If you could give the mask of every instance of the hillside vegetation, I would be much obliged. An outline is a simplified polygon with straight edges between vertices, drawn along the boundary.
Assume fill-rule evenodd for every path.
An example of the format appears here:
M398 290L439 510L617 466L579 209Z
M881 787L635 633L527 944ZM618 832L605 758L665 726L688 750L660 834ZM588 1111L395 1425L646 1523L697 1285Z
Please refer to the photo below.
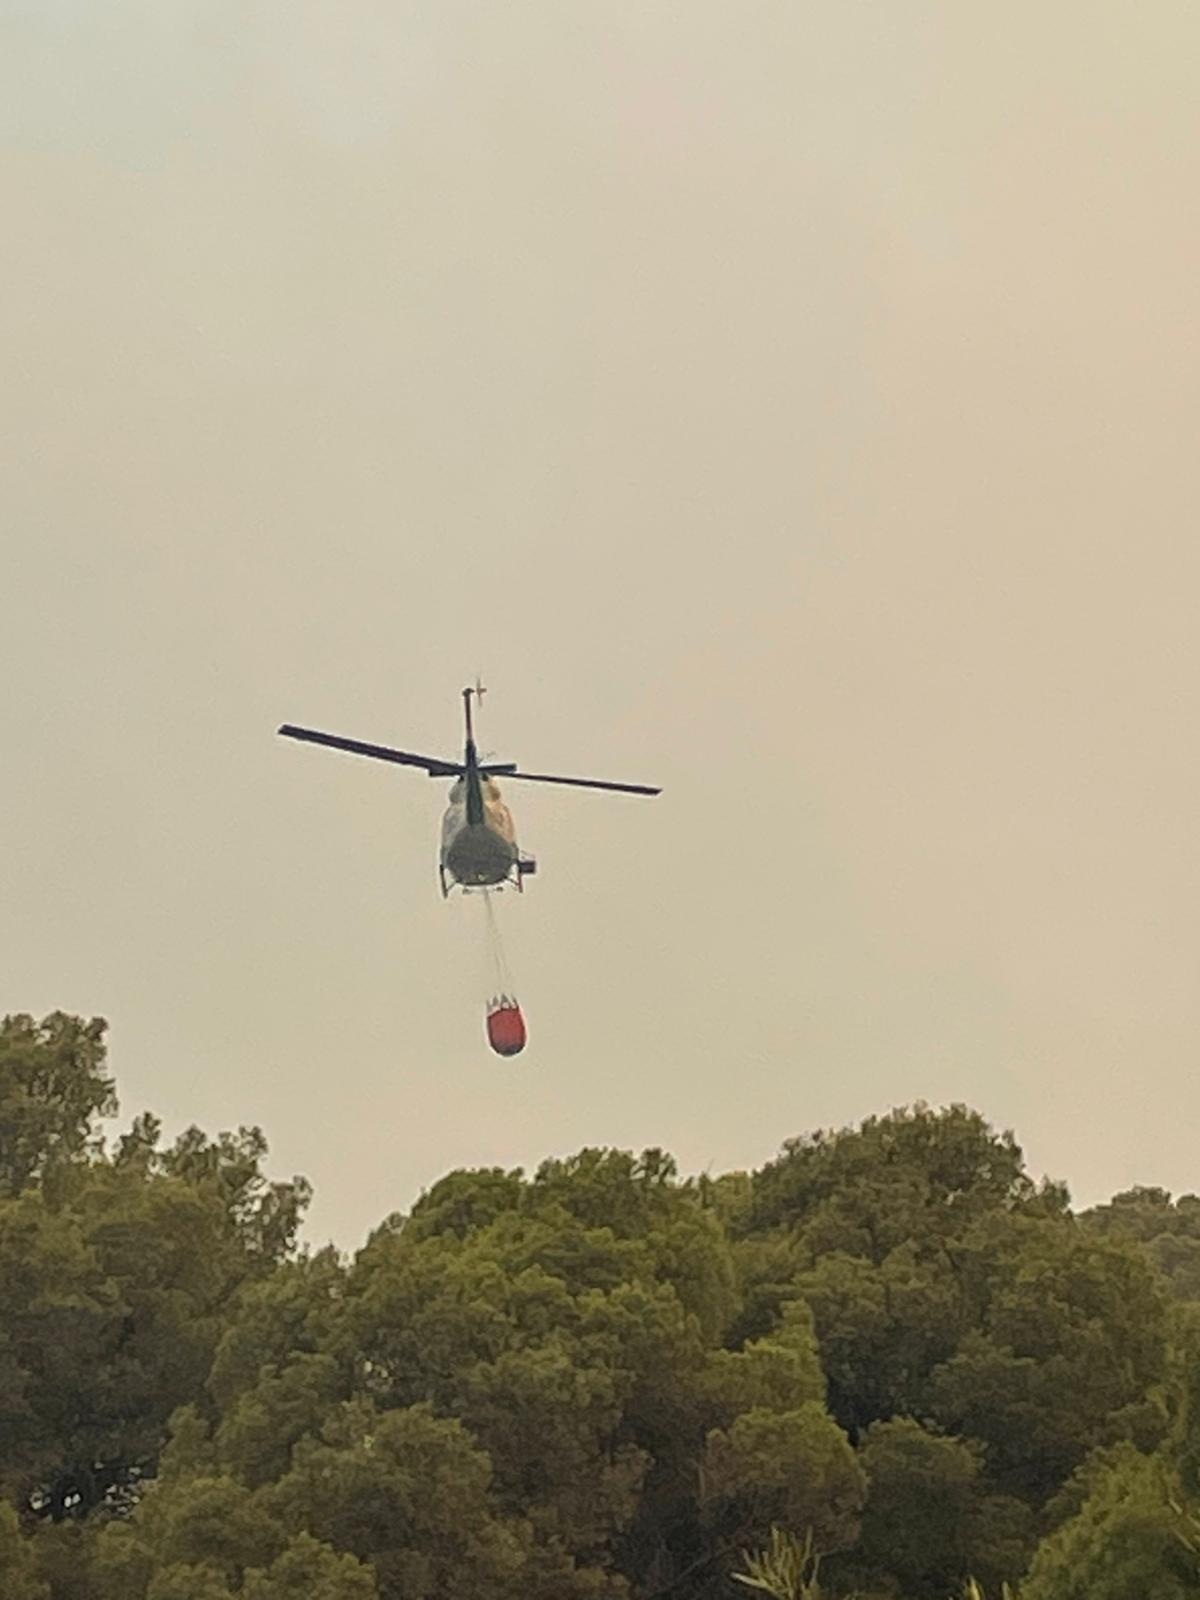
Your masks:
M523 1171L454 1171L377 1229L355 1258L297 1247L308 1185L267 1181L259 1130L207 1136L194 1128L167 1146L148 1114L106 1146L96 1127L116 1110L101 1023L58 1014L0 1023L0 1597L9 1600L705 1600L752 1592L732 1580L793 1540L819 1560L820 1594L878 1600L947 1600L972 1581L989 1600L1008 1582L1024 1600L1171 1600L1200 1593L1200 1200L1145 1187L1076 1215L1063 1185L1031 1181L1016 1142L964 1107L900 1109L851 1129L792 1137L760 1171L687 1180L666 1153L591 1149Z

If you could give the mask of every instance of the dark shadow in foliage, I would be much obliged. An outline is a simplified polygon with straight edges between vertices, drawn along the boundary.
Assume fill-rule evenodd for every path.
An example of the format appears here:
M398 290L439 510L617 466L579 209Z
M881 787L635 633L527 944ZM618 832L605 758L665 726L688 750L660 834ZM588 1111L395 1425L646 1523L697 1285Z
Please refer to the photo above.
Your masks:
M1025 1569L1034 1543L1034 1518L1026 1504L988 1491L981 1446L933 1434L910 1418L875 1423L867 1432L858 1457L868 1477L868 1494L859 1541L852 1552L829 1566L829 1575L848 1587L872 1591L896 1585L906 1600L942 1600L961 1591L970 1576L978 1580L990 1595Z

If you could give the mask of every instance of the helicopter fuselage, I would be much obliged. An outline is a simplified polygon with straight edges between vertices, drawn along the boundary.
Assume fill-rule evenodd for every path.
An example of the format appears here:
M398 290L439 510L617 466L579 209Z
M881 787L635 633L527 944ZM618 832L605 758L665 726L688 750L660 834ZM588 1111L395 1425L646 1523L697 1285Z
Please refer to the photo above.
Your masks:
M452 786L443 819L439 872L443 895L449 894L449 883L457 883L465 890L495 887L511 879L521 889L524 876L536 870L533 860L522 857L517 845L513 818L493 777L480 770L473 739L468 737L462 774Z
M470 772L454 782L442 823L441 860L442 873L466 888L480 888L500 884L510 877L518 863L519 855L511 813L500 797L498 786L488 777ZM477 798L469 791L478 787L477 804L470 803Z

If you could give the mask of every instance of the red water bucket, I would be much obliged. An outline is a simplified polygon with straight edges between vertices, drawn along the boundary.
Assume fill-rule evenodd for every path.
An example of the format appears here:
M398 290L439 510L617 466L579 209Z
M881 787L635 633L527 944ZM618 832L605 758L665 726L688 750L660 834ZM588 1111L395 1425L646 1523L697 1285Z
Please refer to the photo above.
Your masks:
M524 1048L527 1036L523 1015L515 998L502 995L490 1002L486 1023L488 1040L493 1051L502 1056L514 1056Z

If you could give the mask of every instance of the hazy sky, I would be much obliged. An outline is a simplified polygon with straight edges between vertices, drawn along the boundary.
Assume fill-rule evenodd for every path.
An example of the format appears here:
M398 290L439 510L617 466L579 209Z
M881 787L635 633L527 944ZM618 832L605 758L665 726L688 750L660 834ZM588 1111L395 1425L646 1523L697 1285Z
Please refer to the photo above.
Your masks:
M309 1236L347 1245L453 1165L527 1164L589 1144L663 1145L689 1170L761 1164L790 1135L913 1101L966 1101L1019 1135L1034 1171L1065 1177L1082 1203L1137 1181L1200 1188L1200 850L1197 845L1200 336L1200 10L1192 0L1029 3L387 0L0 0L2 451L0 455L0 1010L105 1014L125 1120L147 1106L177 1130L262 1124L276 1174L306 1173L317 1186ZM434 865L444 783L274 738L284 719L452 756L460 743L458 692L481 669L489 685L481 742L536 769L663 784L656 801L506 786L538 878L499 907L532 1041L515 1063L487 1052L482 906L438 898Z

